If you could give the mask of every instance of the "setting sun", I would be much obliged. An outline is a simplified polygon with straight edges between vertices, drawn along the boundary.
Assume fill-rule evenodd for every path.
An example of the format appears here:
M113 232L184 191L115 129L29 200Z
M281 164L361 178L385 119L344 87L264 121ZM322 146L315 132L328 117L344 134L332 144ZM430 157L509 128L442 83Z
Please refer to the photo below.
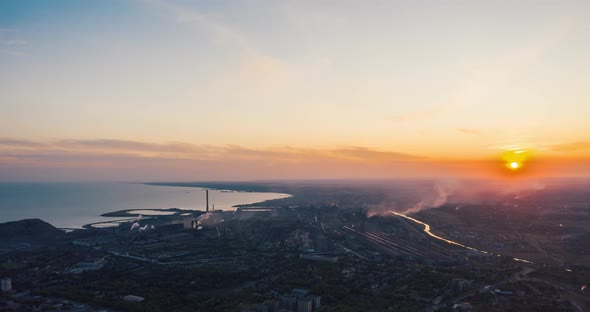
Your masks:
M533 152L525 147L515 147L517 148L512 148L505 151L501 156L501 160L502 166L508 169L508 171L515 173L520 173L524 169L525 163L530 162L532 153Z

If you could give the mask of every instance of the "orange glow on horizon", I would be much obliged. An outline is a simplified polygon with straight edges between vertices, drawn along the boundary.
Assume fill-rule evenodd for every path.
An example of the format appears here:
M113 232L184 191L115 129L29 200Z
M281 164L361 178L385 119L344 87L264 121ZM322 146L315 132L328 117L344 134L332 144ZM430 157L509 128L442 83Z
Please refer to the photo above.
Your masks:
M278 177L286 179L365 179L412 178L416 179L443 178L497 179L506 182L516 182L547 177L575 177L590 176L590 158L586 156L566 155L545 150L541 156L524 147L516 147L482 157L463 155L459 157L446 157L423 154L404 153L393 150L359 146L340 146L320 148L298 147L280 147L261 148L219 145L201 145L184 142L158 143L151 142L97 139L93 140L46 140L30 141L4 138L4 145L0 145L0 170L4 173L0 180L16 180L21 176L34 177L37 172L45 170L62 179L71 179L70 174L75 174L76 179L96 179L98 172L102 180L126 180L130 176L135 180L194 180L196 176L201 179L232 180L270 179Z

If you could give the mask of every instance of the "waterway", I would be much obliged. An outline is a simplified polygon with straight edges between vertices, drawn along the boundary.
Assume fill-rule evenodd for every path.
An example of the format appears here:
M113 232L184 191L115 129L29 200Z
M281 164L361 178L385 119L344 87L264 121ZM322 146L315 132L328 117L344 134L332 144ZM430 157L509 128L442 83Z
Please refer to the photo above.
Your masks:
M432 233L430 225L424 222L412 217L408 216L404 214L393 211L389 211L393 214L404 218L414 222L423 226L424 226L423 231L429 236L441 241L454 245L478 252L491 255L502 256L502 255L474 248L474 247L467 246L458 242L450 240ZM513 257L513 260L521 262L530 263L532 264L534 262L519 258Z

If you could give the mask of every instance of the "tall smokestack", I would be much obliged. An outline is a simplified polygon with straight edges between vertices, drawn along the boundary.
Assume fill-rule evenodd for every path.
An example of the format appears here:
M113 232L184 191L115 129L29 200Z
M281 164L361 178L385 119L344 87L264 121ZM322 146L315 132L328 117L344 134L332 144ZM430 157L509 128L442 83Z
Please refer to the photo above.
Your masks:
M361 233L365 233L366 229L366 226L367 214L364 210L363 208L360 209L361 219L361 224L360 229Z
M209 212L209 200L208 189L206 189L206 212Z

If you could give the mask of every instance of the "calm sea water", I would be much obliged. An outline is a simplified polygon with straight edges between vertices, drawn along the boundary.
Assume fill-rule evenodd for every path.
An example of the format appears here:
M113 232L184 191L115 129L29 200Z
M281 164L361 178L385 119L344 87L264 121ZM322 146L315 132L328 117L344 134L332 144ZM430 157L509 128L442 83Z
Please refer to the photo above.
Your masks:
M102 221L107 221L114 218L99 217L103 213L126 209L149 209L170 208L193 209L205 210L205 190L200 188L160 186L126 183L0 183L0 222L14 221L29 218L38 218L48 222L57 227L70 228L78 228L85 224ZM289 196L285 194L246 192L225 192L210 190L209 195L210 205L214 204L216 210L233 210L232 205L254 203Z

